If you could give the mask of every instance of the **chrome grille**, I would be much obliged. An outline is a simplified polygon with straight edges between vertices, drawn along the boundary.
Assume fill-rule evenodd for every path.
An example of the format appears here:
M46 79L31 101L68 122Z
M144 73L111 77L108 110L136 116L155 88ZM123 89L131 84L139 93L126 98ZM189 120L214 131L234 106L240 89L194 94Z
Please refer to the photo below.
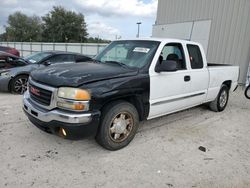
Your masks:
M29 91L31 99L38 103L43 104L41 105L49 106L51 102L52 92L53 91L46 90L42 88L36 86L30 83L29 84Z

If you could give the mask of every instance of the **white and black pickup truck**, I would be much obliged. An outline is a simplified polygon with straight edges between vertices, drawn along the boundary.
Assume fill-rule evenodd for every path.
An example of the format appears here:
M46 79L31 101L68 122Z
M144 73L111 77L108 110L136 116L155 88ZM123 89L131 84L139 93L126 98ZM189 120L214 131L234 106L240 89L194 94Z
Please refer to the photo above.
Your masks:
M172 39L155 39L120 40L113 42L109 45L91 61L79 64L68 64L49 67L37 70L30 74L28 90L24 95L23 102L23 108L30 121L39 128L47 132L59 135L65 138L74 139L89 135L94 135L98 143L107 149L112 150L117 150L122 148L129 144L136 134L140 121L146 120L158 117L202 104L209 104L211 110L219 112L224 110L228 101L230 91L236 91L239 74L239 67L235 66L215 64L208 64L202 46L197 43L188 41Z

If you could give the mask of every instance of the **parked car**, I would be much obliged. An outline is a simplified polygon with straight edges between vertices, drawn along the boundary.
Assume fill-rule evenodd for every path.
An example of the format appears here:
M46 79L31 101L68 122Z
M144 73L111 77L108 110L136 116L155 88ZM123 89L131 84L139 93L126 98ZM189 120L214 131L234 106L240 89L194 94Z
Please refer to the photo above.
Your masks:
M7 52L8 53L19 57L20 55L20 53L17 49L9 47L1 46L0 47L0 51Z
M22 66L24 66L28 64L28 62L22 58L19 57L5 52L0 51L0 70L2 69L6 69Z
M58 135L67 138L79 138L88 135L95 135L98 143L108 150L118 150L128 145L135 135L139 125L139 121L151 119L202 104L209 104L212 111L221 112L226 108L229 97L229 91L233 91L237 88L239 73L239 67L219 64L207 64L205 53L201 45L197 43L188 41L172 39L144 39L139 40L122 40L113 42L108 46L100 54L95 57L95 61L85 63L84 66L80 64L56 66L42 69L32 72L29 81L29 90L24 94L23 101L23 108L30 121L39 128L44 131Z
M20 63L15 64L11 63L13 67L2 69L0 69L0 90L3 91L9 91L13 93L22 94L26 91L28 78L31 71L52 65L68 63L81 62L92 60L92 58L85 56L81 54L68 52L51 51L47 51L45 52L41 52L35 53L22 59L20 58L23 62L22 66L19 66ZM7 60L6 64L8 64L9 60ZM19 60L17 61L20 62Z

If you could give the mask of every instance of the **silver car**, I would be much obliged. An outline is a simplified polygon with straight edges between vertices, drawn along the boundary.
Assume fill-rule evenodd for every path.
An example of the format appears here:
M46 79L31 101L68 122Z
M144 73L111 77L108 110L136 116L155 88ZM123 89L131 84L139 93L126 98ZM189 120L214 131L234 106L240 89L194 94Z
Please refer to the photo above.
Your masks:
M68 52L54 51L46 51L44 52L38 52L24 58L14 59L10 57L1 60L0 65L0 91L7 91L18 94L22 94L26 91L29 74L34 70L48 66L53 65L64 63L72 63L85 62L91 60L91 58L87 56L81 54ZM10 64L12 66L6 66Z

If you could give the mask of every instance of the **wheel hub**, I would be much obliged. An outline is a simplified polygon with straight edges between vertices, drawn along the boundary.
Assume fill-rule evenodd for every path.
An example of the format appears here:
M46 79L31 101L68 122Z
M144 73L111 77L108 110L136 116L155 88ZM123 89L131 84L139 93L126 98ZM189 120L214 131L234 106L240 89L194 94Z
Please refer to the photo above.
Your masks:
M27 90L27 78L22 78L18 79L15 83L14 88L15 92L22 94Z
M126 113L121 113L117 115L116 116L113 120L110 129L110 135L112 140L116 142L121 142L126 139L131 132L132 131L133 123L132 116L130 114Z
M227 95L226 91L224 91L221 93L220 100L220 106L223 107L226 105L227 99Z
M124 133L125 129L126 131L127 124L126 120L121 118L117 118L115 124L114 122L114 127L115 133L121 134Z

